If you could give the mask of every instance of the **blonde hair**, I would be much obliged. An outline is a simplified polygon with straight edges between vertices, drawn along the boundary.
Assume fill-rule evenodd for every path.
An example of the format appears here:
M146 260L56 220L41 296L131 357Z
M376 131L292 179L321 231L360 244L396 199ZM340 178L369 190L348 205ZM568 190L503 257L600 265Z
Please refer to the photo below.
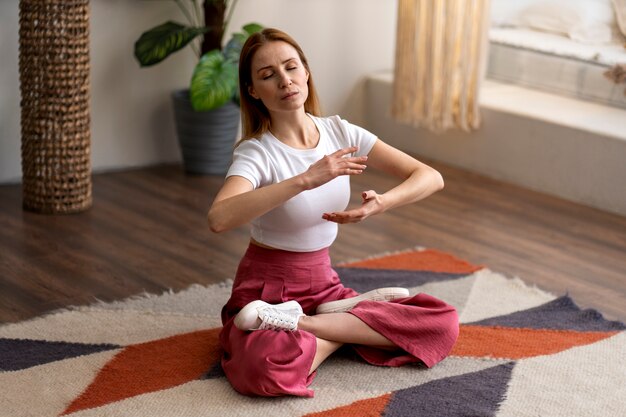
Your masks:
M294 39L284 32L273 28L267 28L250 36L245 43L240 54L239 69L239 83L242 129L242 141L254 138L258 138L269 130L271 120L269 112L261 100L257 100L250 95L249 88L252 84L252 59L260 47L268 43L281 41L289 44L296 50L304 67L309 74L308 81L308 96L304 104L305 111L316 116L321 116L318 96L314 84L308 62L301 48Z

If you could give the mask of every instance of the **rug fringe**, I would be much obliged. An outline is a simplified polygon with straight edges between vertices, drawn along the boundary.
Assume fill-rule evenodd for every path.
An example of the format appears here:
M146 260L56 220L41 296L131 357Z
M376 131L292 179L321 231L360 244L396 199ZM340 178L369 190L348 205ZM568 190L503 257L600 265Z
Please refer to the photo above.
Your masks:
M183 289L176 291L171 288L164 290L161 294L151 293L145 291L119 300L107 301L94 297L95 302L87 304L77 305L71 305L46 312L34 317L16 322L0 323L0 328L18 323L23 324L32 321L44 319L55 315L76 312L98 311L103 310L114 304L122 304L127 302L156 299L165 295L175 295L196 289L206 289L214 285L223 288L232 286L233 280L229 278L217 283L205 285L195 283ZM119 308L122 310L130 312L134 311L153 314L158 312L128 308ZM168 311L167 314L173 314L191 317L207 317L202 314L193 315Z

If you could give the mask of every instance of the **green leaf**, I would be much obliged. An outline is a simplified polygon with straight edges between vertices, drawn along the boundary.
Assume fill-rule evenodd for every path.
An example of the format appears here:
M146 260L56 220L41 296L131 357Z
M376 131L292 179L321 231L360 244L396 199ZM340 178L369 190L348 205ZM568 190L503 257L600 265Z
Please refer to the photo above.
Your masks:
M255 33L261 31L264 27L261 25L257 23L250 23L243 26L243 31L247 34L246 38Z
M166 58L171 54L181 49L199 35L204 33L209 29L197 27L188 27L172 21L168 21L143 33L135 43L134 52L135 56L142 67L150 66L160 62Z
M251 23L242 27L243 32L237 32L233 33L232 38L228 42L224 48L223 52L226 59L234 62L238 62L242 48L249 36L265 28L261 25L256 23Z
M190 89L190 95L192 106L196 111L205 111L218 108L227 102L232 99L238 84L238 68L237 64L225 59L220 50L214 50L205 54L195 68L192 77Z
M240 33L235 33L231 39L227 43L223 50L224 57L231 62L238 63L240 56L241 51L245 42L247 38L246 36Z

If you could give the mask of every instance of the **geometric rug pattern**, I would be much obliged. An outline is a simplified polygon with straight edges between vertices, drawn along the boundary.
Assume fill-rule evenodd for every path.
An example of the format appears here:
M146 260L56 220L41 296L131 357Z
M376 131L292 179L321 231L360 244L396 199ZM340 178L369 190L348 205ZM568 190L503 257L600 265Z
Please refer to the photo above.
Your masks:
M169 292L159 295L146 294L120 301L69 308L22 322L0 325L0 415L10 417L45 416L298 416L317 417L374 416L626 416L626 325L605 319L596 310L581 310L568 295L554 296L516 278L510 278L435 249L413 249L335 266L344 284L362 292L381 286L404 286L412 293L426 292L457 307L461 324L459 338L450 356L430 369L416 364L395 368L367 365L348 348L343 348L321 365L311 388L316 392L314 398L261 398L241 396L231 388L219 366L220 352L217 337L220 330L220 310L230 294L232 280L209 286L194 285L181 292Z

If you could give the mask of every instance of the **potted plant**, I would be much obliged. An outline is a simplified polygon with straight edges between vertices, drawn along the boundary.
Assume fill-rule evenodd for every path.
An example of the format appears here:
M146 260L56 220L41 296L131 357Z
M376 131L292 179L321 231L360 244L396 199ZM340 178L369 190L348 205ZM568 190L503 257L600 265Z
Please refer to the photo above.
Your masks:
M168 21L143 33L135 43L134 54L142 67L152 66L162 61L175 52L190 44L199 59L193 71L189 88L173 92L172 96L174 107L176 128L186 172L202 174L224 174L229 166L233 145L236 139L240 118L238 88L238 63L240 51L248 36L262 29L261 25L253 22L242 27L242 32L234 33L223 48L223 38L238 0L174 0L188 21L188 25ZM202 41L196 42L200 36Z

